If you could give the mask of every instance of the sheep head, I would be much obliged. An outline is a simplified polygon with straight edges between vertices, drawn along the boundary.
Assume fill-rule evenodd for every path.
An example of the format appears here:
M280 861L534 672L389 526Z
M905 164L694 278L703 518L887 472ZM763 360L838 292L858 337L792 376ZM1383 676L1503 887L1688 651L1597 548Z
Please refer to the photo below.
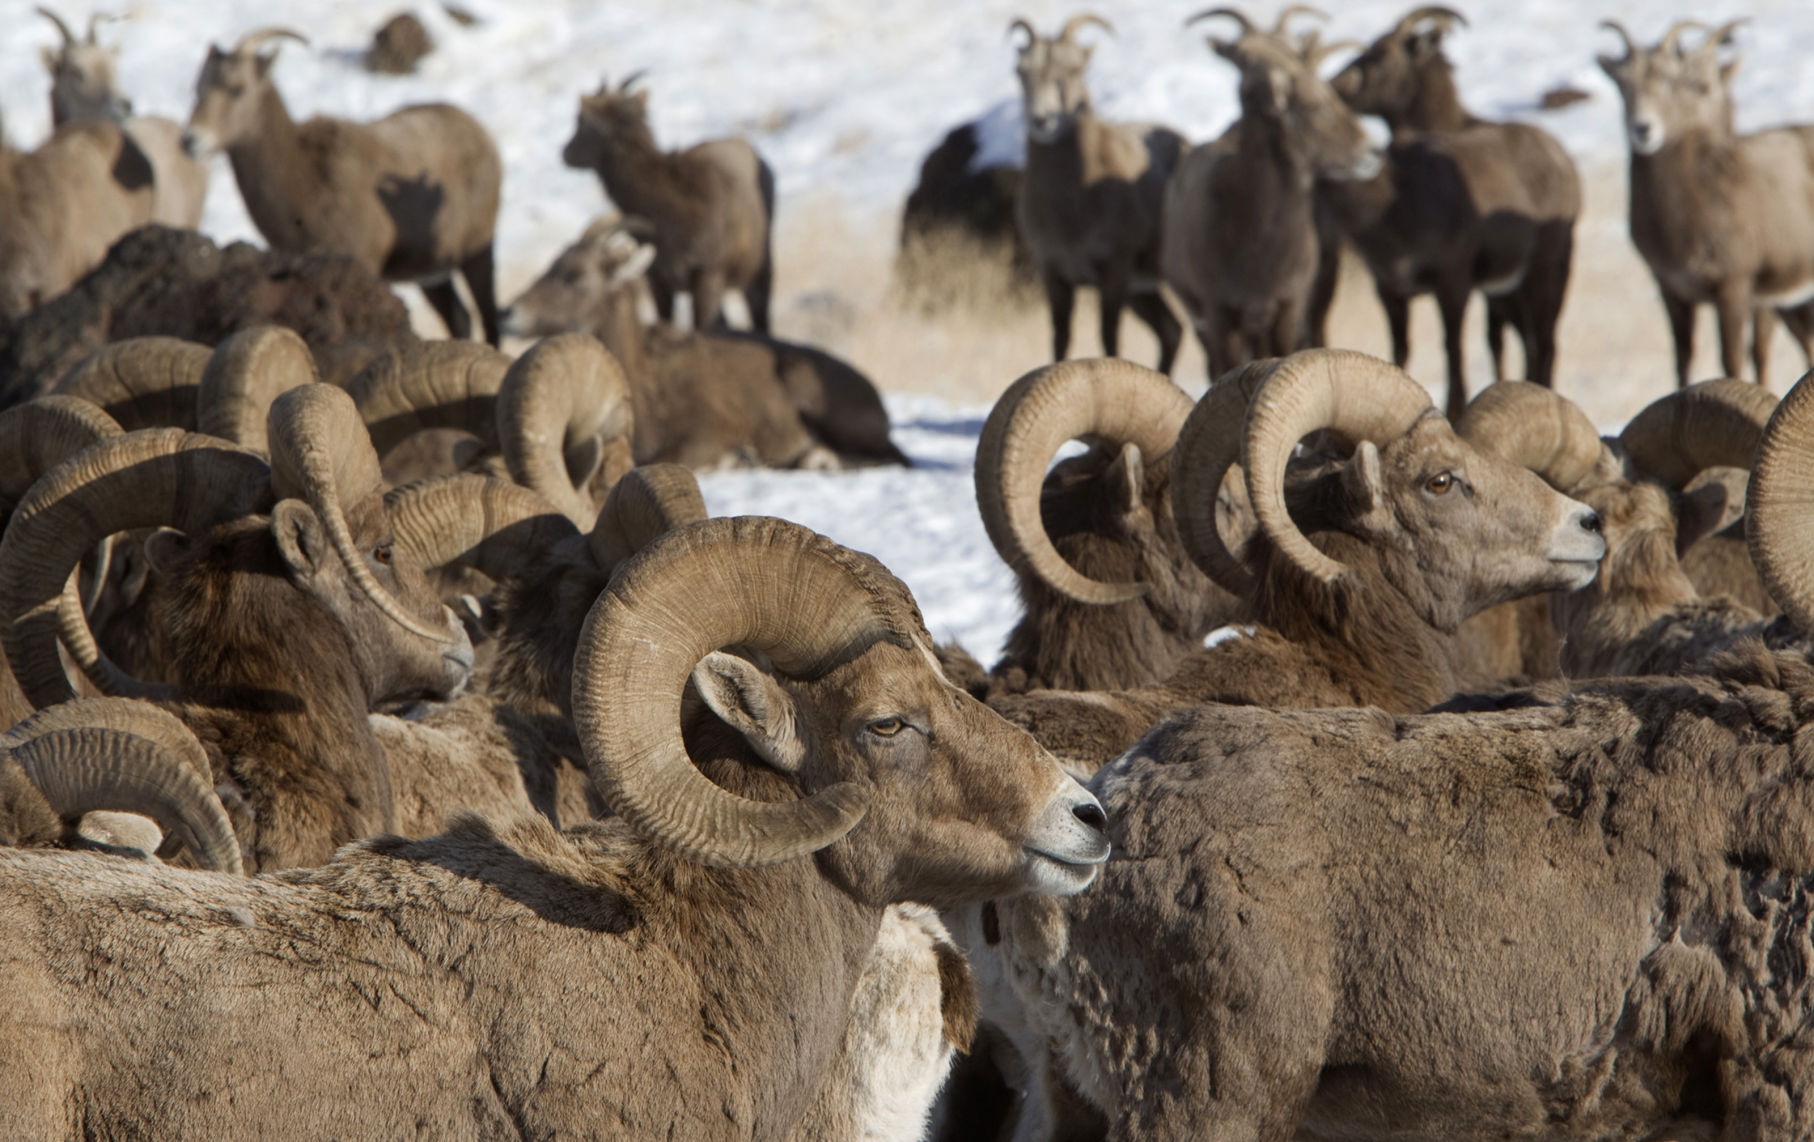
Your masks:
M1317 72L1312 59L1321 52L1313 45L1307 53L1270 33L1255 30L1233 9L1214 9L1192 19L1222 16L1238 19L1245 30L1237 39L1208 38L1210 49L1239 69L1242 120L1269 126L1302 168L1313 170L1318 177L1331 179L1372 178L1381 168L1382 156L1355 114Z
M1017 19L1010 27L1010 34L1023 30L1027 37L1018 50L1017 73L1023 89L1024 116L1029 140L1044 144L1055 142L1074 128L1078 116L1089 110L1090 102L1085 77L1093 49L1076 38L1083 27L1093 24L1113 33L1113 27L1102 17L1086 13L1072 17L1056 37L1041 37L1025 19Z
M1381 116L1393 124L1408 113L1423 91L1425 69L1450 67L1442 51L1443 40L1456 25L1466 26L1467 21L1459 12L1447 7L1420 7L1404 15L1393 28L1375 40L1330 81L1337 94L1359 114Z
M585 332L603 336L615 304L635 304L638 285L657 254L654 244L641 239L615 215L594 222L579 239L560 253L545 273L514 300L500 318L505 331L520 337L540 337L569 332Z
M607 81L592 95L581 94L574 134L563 149L563 161L567 166L577 169L593 169L610 160L619 148L628 145L654 149L655 143L648 122L648 89L629 90L643 73L637 72L626 78L614 89Z
M115 73L119 54L117 46L102 46L96 40L96 29L102 15L91 15L85 39L77 39L59 16L49 8L39 7L37 11L56 26L61 39L59 48L41 48L41 58L52 79L51 95L53 124L100 119L123 123L132 113L132 103L118 92Z
M1654 155L1670 139L1698 130L1729 136L1734 128L1730 82L1740 63L1739 57L1720 55L1743 20L1734 20L1710 31L1696 47L1686 50L1680 40L1686 32L1707 28L1697 21L1687 20L1674 23L1657 44L1647 49L1636 46L1623 26L1614 21L1603 21L1601 26L1619 35L1625 47L1624 56L1599 55L1598 63L1619 88L1624 103L1628 145L1635 156Z
M306 45L310 42L303 35L286 29L266 28L249 33L229 52L212 45L196 80L196 100L182 138L184 149L192 158L200 159L254 137L258 131L262 102L273 89L271 74L278 50L262 53L258 49L271 40L291 39Z
M576 657L573 709L595 785L620 816L664 844L702 863L749 867L813 854L835 883L868 904L911 898L943 907L1031 890L1072 894L1088 886L1108 852L1100 806L1032 738L950 683L938 667L917 609L905 587L873 560L784 521L750 517L702 521L668 533L620 570L587 618ZM792 800L752 800L735 795L696 769L695 756L713 765L730 753L778 775L801 796ZM694 736L691 754L676 714L688 683L738 740Z

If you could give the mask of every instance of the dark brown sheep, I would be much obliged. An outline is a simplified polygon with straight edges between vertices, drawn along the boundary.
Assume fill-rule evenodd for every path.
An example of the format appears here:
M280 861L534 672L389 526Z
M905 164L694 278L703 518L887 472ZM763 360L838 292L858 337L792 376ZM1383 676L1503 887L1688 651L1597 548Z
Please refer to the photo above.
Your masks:
M773 278L772 231L775 202L774 174L747 141L737 138L710 140L682 151L664 152L658 147L647 121L647 90L630 91L635 74L613 89L606 82L592 95L581 95L575 132L561 155L568 167L594 170L611 200L622 213L645 219L653 226L656 255L649 278L661 320L672 323L674 296L683 291L691 295L694 328L701 331L722 325L721 300L726 289L742 292L754 330L767 334Z

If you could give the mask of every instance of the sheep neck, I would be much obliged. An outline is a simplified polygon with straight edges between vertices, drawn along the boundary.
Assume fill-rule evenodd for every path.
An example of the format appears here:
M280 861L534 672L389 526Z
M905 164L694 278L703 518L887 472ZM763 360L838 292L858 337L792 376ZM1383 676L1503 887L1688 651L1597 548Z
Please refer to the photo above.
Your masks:
M665 218L675 206L696 194L680 169L680 156L662 152L645 124L640 128L611 136L599 149L596 171L613 203L625 214L653 219Z
M1394 109L1383 116L1395 137L1404 132L1457 132L1478 121L1462 107L1454 82L1452 68L1446 59L1436 58L1420 71L1416 90L1407 106Z
M1028 179L1037 185L1062 186L1090 186L1107 178L1126 177L1113 170L1107 160L1108 143L1100 137L1107 128L1086 106L1075 113L1071 127L1050 141L1039 141L1028 136L1026 166ZM1083 223L1084 205L1077 202L1078 223ZM1058 205L1071 205L1071 200L1057 194Z
M1746 179L1745 158L1737 140L1727 132L1699 126L1668 139L1654 155L1631 155L1629 178L1629 224L1635 243L1649 260L1677 266L1696 261L1721 264L1725 236L1738 214L1732 207L1744 197L1739 187Z
M260 93L256 130L246 137L225 148L247 210L262 235L276 248L299 249L310 245L305 206L318 201L325 183L323 172L310 162L302 143L300 132L274 85Z

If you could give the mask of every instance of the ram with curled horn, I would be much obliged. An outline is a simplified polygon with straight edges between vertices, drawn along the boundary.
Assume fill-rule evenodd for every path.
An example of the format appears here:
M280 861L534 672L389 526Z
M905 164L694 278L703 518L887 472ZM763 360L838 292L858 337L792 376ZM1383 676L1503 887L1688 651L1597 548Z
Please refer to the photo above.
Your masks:
M1807 946L1806 887L1814 881L1814 800L1804 774L1814 687L1807 646L1776 648L1741 639L1701 672L1590 681L1515 694L1503 707L1394 717L1381 711L1201 707L1161 725L1091 782L1109 810L1116 853L1095 889L1070 901L1015 900L999 906L1000 954L1011 962L1054 1075L1108 1119L1111 1138L1744 1138L1797 1139L1814 1130L1814 1068L1797 1044L1811 992L1807 976L1782 970L1786 948ZM1797 626L1814 620L1807 455L1814 387L1804 383L1775 411L1749 493L1765 574ZM1283 1060L1277 1068L1228 1067L1229 1060ZM1585 1063L1595 1078L1569 1079Z
M595 786L619 815L563 834L532 818L499 825L468 816L445 835L414 843L386 837L343 849L328 865L241 885L156 867L88 878L65 856L0 852L0 906L10 972L0 1008L30 1003L38 1018L5 1020L0 1122L25 1136L60 1136L73 1104L87 1122L141 1119L153 1103L169 1129L281 1132L306 1119L337 1135L388 1136L404 1125L454 1135L509 1121L552 1134L582 1133L607 1120L621 1137L783 1138L801 1118L844 1037L852 988L889 903L915 899L946 907L1028 892L1079 892L1107 853L1096 803L1030 738L951 686L933 664L923 623L905 588L873 561L784 522L757 518L696 522L661 539L623 567L586 621L575 671L574 710ZM131 1041L177 1042L125 1084L102 1077L100 1026ZM246 1048L286 1060L286 1083L240 1092ZM690 682L726 728L683 736L680 695ZM33 1028L53 1027L94 1049L55 1053ZM356 1056L363 1079L349 1097L345 1077ZM523 1067L522 1035L532 1036L537 1062ZM307 965L278 949L316 948ZM637 1005L587 999L636 993ZM422 1040L424 1017L442 1030Z
M1741 59L1721 51L1743 19L1712 28L1697 21L1677 21L1652 48L1637 46L1622 26L1610 26L1624 40L1624 56L1601 55L1598 63L1621 89L1629 150L1629 232L1657 283L1671 329L1679 387L1688 386L1693 354L1695 314L1703 303L1712 303L1717 313L1723 376L1742 377L1749 332L1754 380L1766 384L1771 344L1779 319L1814 365L1814 125L1785 125L1742 135L1735 130L1731 83ZM1685 50L1681 38L1693 30L1707 33L1697 46Z
M1400 712L1425 709L1457 691L1450 640L1466 618L1497 603L1540 592L1576 588L1591 580L1604 549L1596 513L1548 487L1529 470L1463 442L1411 378L1381 362L1350 351L1314 350L1249 366L1214 386L1185 423L1171 459L1173 507L1181 540L1204 571L1250 607L1251 622L1183 658L1169 677L1155 685L1087 696L1052 693L1002 696L991 703L1067 759L1090 769L1125 749L1165 714L1207 701L1248 702L1273 706L1373 705ZM1287 469L1296 445L1318 432L1353 452L1297 476ZM1230 477L1239 482L1252 522L1246 530L1233 526L1226 489ZM1218 429L1245 407L1245 428L1237 437Z
M249 214L265 239L276 249L343 254L390 281L417 281L455 340L468 338L473 320L452 282L455 272L464 278L476 306L484 339L495 347L500 339L494 281L493 249L502 167L493 139L472 115L448 104L415 104L369 124L321 116L296 124L271 78L277 49L261 54L260 48L277 40L309 41L304 35L284 28L263 28L245 35L230 52L212 46L196 81L196 101L182 137L184 149L197 160L225 150ZM319 155L334 155L332 164L315 161Z
M1346 238L1367 265L1384 306L1396 364L1405 367L1410 355L1408 306L1413 298L1433 292L1441 312L1448 366L1447 412L1458 417L1468 401L1462 321L1474 290L1486 295L1488 344L1497 381L1511 375L1503 344L1508 327L1520 337L1525 379L1548 386L1555 376L1556 331L1572 264L1574 226L1582 207L1580 176L1572 160L1553 135L1529 124L1481 120L1461 104L1443 39L1467 19L1450 7L1426 6L1413 9L1366 48L1332 80L1332 87L1356 112L1382 117L1394 133L1381 177L1363 182L1327 183L1318 190L1325 216L1323 264L1311 326L1322 330L1333 298L1336 243Z
M1026 21L1016 22L1029 36L1016 55L1026 130L1026 162L1016 201L1016 225L1045 283L1052 328L1053 360L1064 361L1069 349L1076 288L1093 287L1099 295L1100 339L1105 356L1118 356L1120 318L1125 307L1151 328L1159 343L1158 371L1169 374L1182 338L1182 327L1158 289L1158 258L1162 244L1162 192L1186 143L1179 133L1159 125L1109 122L1094 114L1085 75L1093 48L1076 40L1081 28L1093 24L1113 32L1106 19L1084 12L1069 19L1057 36L1042 36Z

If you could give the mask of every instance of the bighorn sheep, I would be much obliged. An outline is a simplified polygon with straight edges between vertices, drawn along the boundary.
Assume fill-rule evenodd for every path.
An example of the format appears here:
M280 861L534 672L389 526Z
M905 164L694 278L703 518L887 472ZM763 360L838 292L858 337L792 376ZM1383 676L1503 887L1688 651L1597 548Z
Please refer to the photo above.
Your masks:
M1657 282L1673 335L1679 385L1687 386L1692 357L1694 313L1701 302L1711 301L1717 309L1724 376L1739 377L1743 367L1745 326L1755 313L1752 354L1758 384L1766 383L1770 339L1780 310L1810 363L1814 365L1814 189L1814 126L1781 127L1742 136L1735 134L1729 82L1739 59L1722 60L1718 53L1742 19L1714 28L1694 50L1682 50L1680 37L1699 23L1679 20L1649 50L1637 47L1621 23L1601 22L1623 40L1625 56L1600 55L1598 62L1622 92L1630 151L1630 234Z
M1522 337L1526 378L1548 386L1554 375L1555 333L1572 261L1574 223L1581 210L1580 178L1573 163L1554 136L1531 125L1480 120L1460 106L1450 64L1442 52L1442 38L1461 15L1446 7L1421 7L1410 12L1336 76L1331 86L1358 113L1382 116L1394 131L1385 170L1373 179L1323 184L1322 201L1368 266L1388 320L1395 362L1403 367L1409 356L1408 302L1433 291L1442 315L1448 364L1447 412L1458 417L1467 402L1462 323L1471 293L1477 288L1487 296L1487 331L1497 379L1505 379L1504 328L1509 323Z
M1091 23L1113 32L1108 20L1084 12L1068 19L1056 37L1041 36L1026 19L1015 19L1008 31L1027 34L1018 51L1017 73L1022 87L1028 151L1016 205L1017 224L1043 279L1053 327L1053 360L1064 361L1069 347L1075 287L1094 286L1099 294L1100 334L1104 355L1118 356L1120 318L1124 305L1151 328L1159 341L1158 371L1169 374L1182 336L1180 324L1159 290L1163 192L1186 143L1179 133L1156 125L1110 123L1095 116L1084 80L1093 49L1077 41L1077 34Z
M608 1121L621 1137L779 1138L798 1121L846 1032L849 996L887 903L912 899L947 906L1028 891L1079 892L1106 856L1097 806L1033 741L951 686L931 663L930 642L906 589L871 561L779 520L745 519L696 523L653 545L620 574L586 621L574 705L595 783L620 819L559 834L534 818L498 827L469 816L446 835L419 842L383 837L346 849L325 867L247 882L153 868L77 869L62 854L0 853L0 1009L36 1011L0 1040L0 1075L14 1076L0 1103L0 1131L33 1136L67 1135L76 1123L139 1121L153 1110L169 1130L294 1133L299 1120L326 1134L581 1132ZM732 727L684 739L675 712L687 682ZM102 1038L162 1043L157 1060L117 1083ZM283 1086L253 1094L238 1060L251 1048L290 1060ZM773 674L715 648L744 647L773 661ZM77 1054L49 1051L45 1034L92 1047ZM143 1002L146 985L175 987L164 1004ZM585 1002L585 995L639 997L635 1004ZM232 1015L255 994L259 1019ZM320 952L303 965L292 952L304 943ZM345 1083L355 1056L362 1082Z
M51 96L53 125L85 121L109 121L123 127L149 160L155 184L151 220L163 225L193 229L200 224L209 177L206 165L188 156L182 147L181 125L162 117L132 115L132 102L118 92L114 74L119 48L101 46L95 37L99 14L91 14L85 39L78 40L61 18L51 9L40 7L36 10L55 25L61 38L60 48L42 50L41 57L52 78Z
M60 127L32 153L13 151L0 135L0 323L7 323L64 291L97 264L120 236L152 220L154 183L149 159L132 138L113 123L81 122Z
M1238 616L1243 604L1205 575L1184 548L1173 519L1173 446L1193 404L1164 376L1131 363L1102 359L1054 364L1022 376L999 398L983 428L977 451L975 479L978 506L991 541L1014 572L1025 613L1010 633L1000 661L979 685L987 691L1124 689L1160 683L1215 629ZM1093 449L1046 471L1056 450L1068 439L1088 439Z
M499 335L493 276L493 242L502 169L496 147L485 129L466 112L446 104L412 105L369 124L322 117L295 124L270 77L276 53L259 54L258 49L274 39L308 40L294 31L267 27L244 36L230 52L213 45L197 79L195 106L183 135L184 150L197 159L225 149L250 215L268 242L281 249L327 251L349 255L388 280L416 280L456 340L468 337L472 322L450 279L456 270L464 277L477 306L485 340L495 346Z
M25 695L37 706L72 697L56 647L88 636L80 611L61 605L69 570L98 539L128 529L168 525L145 548L159 576L150 625L178 694L169 707L207 744L217 777L242 803L236 825L250 868L319 863L339 844L389 827L389 781L366 715L375 703L421 695L451 695L464 685L473 657L463 629L430 593L419 567L395 556L378 489L377 460L343 391L312 383L282 394L271 408L270 465L249 452L177 429L148 430L101 440L39 479L15 511L0 544L0 637Z
M713 383L757 393L781 387L810 433L848 465L910 462L889 439L889 416L872 382L851 365L819 349L755 334L703 330L684 335L670 329L645 330L635 311L645 268L657 254L637 237L641 221L608 216L591 224L579 240L561 252L546 272L503 311L504 331L529 338L577 331L593 334L613 351L634 379L648 367L671 374L683 364L719 379ZM666 389L676 383L671 379L643 381Z
M1170 677L1156 687L1080 695L1045 692L998 697L991 704L1032 731L1060 757L1092 768L1127 747L1168 712L1211 701L1290 706L1374 705L1405 712L1426 709L1456 690L1452 634L1465 619L1493 604L1542 591L1579 587L1592 579L1605 548L1593 510L1554 491L1525 468L1461 441L1416 382L1390 366L1353 352L1314 350L1244 368L1210 390L1181 431L1172 457L1173 505L1183 543L1209 575L1251 606L1255 624L1184 658ZM1317 429L1356 444L1352 457L1286 484L1286 465L1296 443ZM1238 462L1254 522L1253 534L1230 541L1215 524L1226 477ZM1224 427L1245 405L1246 431L1237 438Z
M1355 117L1314 70L1322 54L1340 45L1313 50L1308 58L1284 46L1284 17L1273 33L1261 32L1236 10L1219 8L1197 14L1188 23L1216 16L1237 19L1244 32L1234 41L1209 37L1209 47L1240 70L1241 118L1220 137L1187 152L1165 191L1162 273L1187 308L1207 353L1211 380L1250 360L1285 355L1307 346L1307 315L1318 264L1318 241L1314 216L1316 180L1367 179L1379 171L1380 154Z
M594 170L608 196L621 212L648 220L654 229L655 256L649 280L662 321L672 323L674 297L682 290L690 294L695 331L722 325L721 298L727 288L742 292L754 330L767 334L773 277L772 234L775 194L774 174L749 143L741 138L714 139L677 152L661 152L647 121L648 90L629 91L641 72L624 79L614 90L605 82L594 95L581 95L575 131L561 154L567 167Z

